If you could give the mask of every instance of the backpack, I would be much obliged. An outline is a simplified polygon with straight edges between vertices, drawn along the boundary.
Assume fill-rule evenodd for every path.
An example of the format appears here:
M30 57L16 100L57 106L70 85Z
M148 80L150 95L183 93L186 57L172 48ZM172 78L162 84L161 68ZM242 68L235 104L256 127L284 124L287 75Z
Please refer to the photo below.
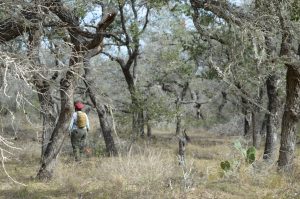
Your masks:
M85 113L81 111L77 111L77 126L78 128L82 128L86 127L87 121L86 115Z

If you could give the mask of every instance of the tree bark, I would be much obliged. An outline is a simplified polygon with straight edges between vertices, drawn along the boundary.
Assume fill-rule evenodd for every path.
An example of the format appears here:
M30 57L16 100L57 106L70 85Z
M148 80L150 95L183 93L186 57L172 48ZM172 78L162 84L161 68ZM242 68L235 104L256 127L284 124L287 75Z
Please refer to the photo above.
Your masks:
M222 101L220 105L218 107L219 117L222 118L222 113L223 109L227 102L227 93L223 91L221 92L222 96Z
M250 129L250 125L249 121L247 117L248 116L244 114L244 136L245 136L249 135Z
M268 114L267 112L264 116L260 130L260 135L262 136L266 136L266 128L268 120Z
M147 137L150 138L152 137L152 127L150 123L150 120L147 120L146 127L147 125Z
M145 121L144 116L143 109L141 109L138 114L138 123L139 133L141 137L144 137L145 135L144 127L145 125Z
M177 111L176 116L176 128L175 135L179 135L181 131L181 114L179 108L180 110L180 102L181 98L178 96L175 103L176 107L176 113Z
M141 104L137 98L136 98L135 94L131 94L132 104L132 129L133 137L136 138L139 136L144 136L144 122L143 109Z
M248 101L243 97L241 97L242 107L242 111L244 119L243 118L244 122L244 127L243 131L244 129L243 135L245 136L249 135L250 131L250 123L248 119Z
M55 124L56 117L54 114L54 103L51 94L49 80L45 79L42 75L37 72L32 76L31 80L35 86L38 92L38 98L40 103L41 113L43 121L42 137L41 158L42 160L47 146L50 140ZM28 44L29 47L27 56L32 63L32 66L35 68L41 64L39 57L40 38L41 34L39 30L29 31ZM51 80L53 80L57 77L55 73Z
M281 137L280 148L278 164L279 168L288 171L292 169L293 165L293 161L295 156L296 136L295 131L296 133L296 123L298 122L300 111L300 73L299 68L296 69L292 66L287 65L286 86L286 92L287 90L286 98L286 102L282 122Z
M94 53L93 51L91 51L85 55L84 60L85 72L84 76L85 82L84 80L86 87L87 87L89 96L93 104L96 108L99 120L100 125L103 135L106 146L106 151L109 156L114 156L118 155L118 152L116 147L114 141L112 134L113 130L112 129L111 121L109 118L105 108L104 105L100 104L96 97L96 93L93 89L95 85L90 76L90 59L94 56L98 54L99 54L102 49L99 45L98 49L94 49Z
M134 79L132 75L129 70L131 68L125 67L127 66L122 66L122 70L126 81L127 83L128 89L130 93L131 98L132 110L131 108L132 114L132 134L134 139L135 139L139 136L143 136L144 134L144 127L143 108L141 102L138 95L137 89L134 83Z
M291 28L289 18L286 11L280 2L274 1L277 10L277 14L280 23L282 36L281 41L280 57L287 57L295 63L286 63L285 66L287 67L286 80L286 102L283 116L282 121L281 138L279 155L278 166L280 170L286 171L290 171L293 167L293 163L295 155L296 135L296 125L299 119L300 111L300 69L299 59L297 53L293 48L293 37Z
M252 126L252 130L253 142L253 146L257 149L259 148L260 144L260 137L259 132L257 127L258 125L258 119L259 115L257 111L253 110L251 114L252 116L252 123L251 121Z
M124 11L128 11L125 5L127 3L120 1L118 1L119 12L120 16L121 27L124 35L124 39L120 37L116 39L121 42L125 46L127 50L128 58L127 60L116 57L111 56L110 54L106 53L105 54L110 57L111 60L116 61L120 65L128 87L131 96L131 100L132 110L131 108L132 116L132 136L134 140L139 136L144 136L144 126L143 105L140 99L137 87L136 88L137 76L137 70L138 62L137 64L138 59L140 43L140 36L146 28L148 23L149 12L149 8L147 8L145 17L145 21L141 29L137 28L136 30L137 32L129 34L130 32L127 26L128 20L126 16L124 15ZM137 5L135 1L131 1L128 8L132 9L133 15L133 19L130 19L132 25L137 25L139 22L138 10ZM132 69L132 74L131 71L131 67Z
M259 129L259 127L261 123L261 108L259 107L262 103L263 95L263 87L262 87L258 90L256 104L251 103L253 108L252 113L252 125L253 145L257 150L260 146L261 137Z
M74 74L71 69L66 73L66 76L61 80L60 85L61 107L61 111L56 125L51 136L50 141L45 150L44 155L41 161L41 165L36 178L43 180L48 180L52 178L54 166L55 166L56 158L59 153L64 140L64 138L67 134L67 130L69 125L69 120L71 116L73 108L73 93L74 89L73 86L74 78ZM74 60L70 62L70 66L72 67L76 62Z
M47 146L50 141L51 135L55 126L56 118L54 114L54 104L50 91L50 85L46 84L48 85L44 85L41 87L38 85L36 85L38 92L38 96L40 104L42 117L43 121L42 138L42 144L41 157L43 158Z
M277 135L276 131L277 127L277 112L279 104L278 94L277 90L276 85L278 78L275 74L269 76L266 82L267 87L268 103L268 109L269 113L265 116L267 116L266 121L266 130L267 130L265 147L264 154L264 159L273 159L275 156L276 141Z
M176 119L176 135L179 135L181 131L181 115L179 114L177 114Z
M175 134L178 135L179 135L181 131L182 121L182 116L179 110L180 108L180 106L186 95L189 88L189 82L185 82L182 88L181 92L179 96L177 96L176 102L175 102L177 114L176 115L176 130Z
M99 120L103 135L106 146L106 151L109 156L114 156L118 155L118 152L116 147L114 141L112 134L112 129L110 124L111 122L109 119L105 110L105 107L102 105L96 107L99 119Z

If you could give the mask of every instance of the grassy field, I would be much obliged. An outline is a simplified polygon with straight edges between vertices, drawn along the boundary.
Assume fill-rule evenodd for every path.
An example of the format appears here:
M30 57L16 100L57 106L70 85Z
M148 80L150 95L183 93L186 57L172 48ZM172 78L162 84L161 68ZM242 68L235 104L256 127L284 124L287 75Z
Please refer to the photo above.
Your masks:
M241 151L247 148L247 144L241 137L221 137L204 132L198 131L191 132L192 143L188 144L186 151L186 165L181 167L178 163L177 154L178 140L166 131L154 131L155 137L151 140L140 140L128 150L128 143L122 139L119 144L122 150L120 156L111 158L103 156L103 139L95 135L89 135L89 140L93 147L93 155L85 158L80 164L73 161L69 139L66 140L66 144L61 154L58 158L53 180L49 182L42 182L34 179L39 167L40 145L35 139L18 140L14 143L22 148L20 152L15 152L16 156L5 163L8 174L14 179L26 185L19 185L10 180L4 172L3 167L0 171L0 198L7 199L27 198L25 199L44 198L101 198L106 199L125 198L196 198L266 198L300 198L300 160L298 151L296 162L295 171L284 176L276 171L276 163L265 163L262 159L262 149L258 151L256 163L250 165L246 164ZM233 165L231 171L225 172L220 168L220 161L229 160ZM241 144L242 149L237 149L234 145Z

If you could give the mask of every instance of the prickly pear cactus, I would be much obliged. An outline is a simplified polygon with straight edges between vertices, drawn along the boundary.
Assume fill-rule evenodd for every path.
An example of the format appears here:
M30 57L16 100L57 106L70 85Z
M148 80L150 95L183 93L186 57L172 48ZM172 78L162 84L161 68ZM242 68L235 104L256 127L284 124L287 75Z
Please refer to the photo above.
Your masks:
M249 148L246 153L246 162L250 164L251 164L255 161L256 155L256 151L255 146L254 148L253 146Z
M222 169L226 172L230 170L231 169L231 165L229 161L226 160L226 161L221 162L220 165Z

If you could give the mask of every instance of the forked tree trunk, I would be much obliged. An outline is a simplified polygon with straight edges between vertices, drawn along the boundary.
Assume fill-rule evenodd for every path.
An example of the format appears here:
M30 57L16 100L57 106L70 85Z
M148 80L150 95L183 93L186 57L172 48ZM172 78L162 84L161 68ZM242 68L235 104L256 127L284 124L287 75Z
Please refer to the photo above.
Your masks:
M278 164L279 168L288 171L293 168L293 161L295 156L296 136L296 123L298 122L300 111L300 73L299 68L296 69L291 66L287 65L286 86L286 102L283 116L282 121L281 138L279 156Z
M44 155L41 161L41 165L37 175L37 179L46 180L51 179L53 174L53 170L56 162L56 158L58 155L62 146L64 139L63 139L67 132L73 108L73 93L74 89L73 86L74 74L71 70L67 71L67 72L65 77L61 80L60 85L61 107L61 111L56 125L51 136L50 141L45 150ZM74 62L69 64L72 65L76 64Z
M268 109L269 113L266 116L266 129L267 131L266 136L266 140L264 154L264 159L273 159L275 155L276 141L277 135L276 131L277 127L277 112L279 104L278 94L276 86L277 81L278 77L275 75L270 75L267 80L266 83L267 87L268 103Z
M144 125L143 110L142 105L138 97L138 93L134 80L133 76L130 72L130 65L125 65L124 63L122 64L121 65L122 71L126 81L131 98L131 102L132 120L132 133L133 139L135 139L140 136L144 135Z
M187 82L189 81L185 82L183 87L179 96L177 96L176 102L175 102L177 114L176 115L176 130L175 134L178 135L180 134L182 125L182 116L179 110L182 102L184 99L186 95L188 90L189 90L189 82Z
M32 76L31 80L35 86L37 91L38 91L38 98L40 103L41 113L43 122L42 137L42 142L41 159L42 159L45 152L47 146L50 140L55 124L56 117L54 114L54 105L53 100L51 95L50 86L49 82L44 79L39 73L36 73ZM28 52L27 56L28 56L32 63L33 67L39 66L41 63L39 57L40 38L41 34L40 31L36 30L34 31L29 31L28 43L29 45ZM53 81L57 76L56 72L52 78Z
M93 104L96 108L96 109L98 116L100 125L104 139L106 147L106 151L109 156L114 156L118 155L118 152L113 139L112 132L113 132L110 118L109 118L105 108L97 99L96 96L95 88L95 84L91 77L90 76L90 67L91 69L90 63L90 59L100 53L102 49L100 45L98 48L92 50L85 55L84 59L85 73L84 75L85 81L84 81L88 91L89 96Z
M88 89L89 95L91 100L93 104L96 108L99 120L100 125L103 135L106 147L106 151L109 156L114 156L118 155L118 152L116 147L114 141L112 134L112 127L111 122L109 118L105 108L104 105L100 105L97 101L96 98L95 93L91 87L93 86L89 83L85 85L89 88Z

